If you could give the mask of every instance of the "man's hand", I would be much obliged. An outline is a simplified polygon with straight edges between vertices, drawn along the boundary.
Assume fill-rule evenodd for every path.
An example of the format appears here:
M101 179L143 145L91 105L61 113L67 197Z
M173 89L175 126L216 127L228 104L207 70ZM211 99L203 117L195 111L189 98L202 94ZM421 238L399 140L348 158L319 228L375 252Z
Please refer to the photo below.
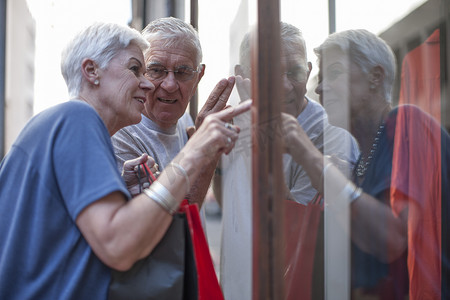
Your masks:
M133 197L137 195L141 192L140 187L145 188L149 187L150 183L145 175L144 170L141 169L141 173L138 177L138 166L143 163L147 163L151 171L157 176L158 174L158 166L152 158L146 154L142 154L141 156L135 159L125 161L123 167L122 176L127 186L127 188Z
M226 106L227 102L231 93L235 83L235 77L233 76L226 79L222 79L215 87L211 93L207 100L198 114L195 121L195 125L196 131L200 127L206 117L211 114L223 110Z

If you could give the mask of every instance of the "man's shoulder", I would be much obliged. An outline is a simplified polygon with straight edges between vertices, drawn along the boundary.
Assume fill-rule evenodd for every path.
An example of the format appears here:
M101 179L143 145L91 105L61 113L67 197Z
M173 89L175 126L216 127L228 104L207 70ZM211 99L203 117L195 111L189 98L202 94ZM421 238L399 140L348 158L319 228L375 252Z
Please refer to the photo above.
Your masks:
M322 125L323 121L327 119L327 115L322 105L319 103L313 100L307 98L308 102L305 108L297 117L299 124L303 126L301 127L308 126L314 126L318 124Z

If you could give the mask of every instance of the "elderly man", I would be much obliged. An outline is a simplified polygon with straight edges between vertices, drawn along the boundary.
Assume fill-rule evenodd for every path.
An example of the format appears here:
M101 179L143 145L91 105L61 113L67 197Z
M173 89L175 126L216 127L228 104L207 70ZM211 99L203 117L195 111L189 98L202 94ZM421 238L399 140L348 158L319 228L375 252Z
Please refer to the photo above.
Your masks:
M221 256L221 278L225 299L251 299L251 263L252 235L251 220L252 216L251 197L251 133L250 112L236 117L233 122L241 128L240 137L230 155L222 158L221 167L217 172L214 179L217 197L222 204L223 216L223 240ZM321 152L330 155L353 165L358 158L358 147L352 136L344 129L332 126L328 122L327 115L320 104L306 97L306 86L312 66L307 59L305 42L299 29L292 25L281 22L280 26L281 32L281 67L283 74L282 82L284 91L283 107L282 111L295 117L310 139ZM313 188L307 175L300 165L295 162L290 155L286 154L282 157L286 188L285 198L307 205L318 192ZM248 32L241 43L239 56L240 64L235 66L236 83L241 100L250 99L250 80L251 68L250 64L251 38L252 33Z
M151 45L144 54L147 71L147 78L155 85L155 89L147 94L147 99L140 123L124 128L111 137L118 161L119 169L122 169L124 161L136 158L146 153L154 159L161 170L165 168L186 143L192 132L194 124L191 117L186 111L188 105L196 90L199 83L205 72L205 65L201 64L202 56L202 50L197 32L192 26L179 19L170 17L158 19L148 24L142 33L144 37ZM204 119L209 113L218 111L224 108L234 85L234 77L222 80L218 83L198 115L194 126L198 128ZM204 169L201 176L193 185L191 190L187 196L191 202L196 202L201 205L208 189L217 162L213 162L210 166Z

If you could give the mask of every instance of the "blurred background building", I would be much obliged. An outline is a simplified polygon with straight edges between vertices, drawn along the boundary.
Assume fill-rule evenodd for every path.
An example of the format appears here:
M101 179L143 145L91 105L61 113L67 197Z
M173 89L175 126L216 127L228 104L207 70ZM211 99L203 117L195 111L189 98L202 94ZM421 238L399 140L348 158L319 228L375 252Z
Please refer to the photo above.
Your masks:
M35 22L29 11L26 0L16 0L12 1L0 0L0 156L3 157L22 128L28 120L33 114L35 49Z

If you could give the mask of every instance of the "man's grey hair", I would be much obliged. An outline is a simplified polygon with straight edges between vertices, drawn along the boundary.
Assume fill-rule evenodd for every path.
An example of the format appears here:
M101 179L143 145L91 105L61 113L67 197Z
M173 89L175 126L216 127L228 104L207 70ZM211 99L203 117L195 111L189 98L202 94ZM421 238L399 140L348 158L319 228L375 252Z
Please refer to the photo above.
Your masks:
M143 37L151 44L155 41L163 42L163 47L184 46L191 48L196 52L196 59L195 63L198 67L202 60L202 50L198 33L193 26L179 19L172 17L166 17L157 19L148 24L142 31ZM147 53L145 53L145 57L147 58Z
M290 24L284 22L280 22L280 36L282 49L291 52L298 52L303 55L304 59L304 63L305 71L307 68L307 58L306 43L304 39L301 31L296 27ZM251 41L252 36L254 33L254 31L248 31L245 35L240 45L239 56L239 64L245 69L250 69Z
M314 50L320 61L322 54L327 50L337 48L348 54L350 60L359 66L364 73L368 74L371 69L377 66L381 66L385 72L385 78L382 86L385 99L389 102L391 102L391 92L393 83L395 78L396 68L396 59L392 50L386 42L374 34L364 29L358 29L354 30L348 30L332 34L326 38L322 44Z

